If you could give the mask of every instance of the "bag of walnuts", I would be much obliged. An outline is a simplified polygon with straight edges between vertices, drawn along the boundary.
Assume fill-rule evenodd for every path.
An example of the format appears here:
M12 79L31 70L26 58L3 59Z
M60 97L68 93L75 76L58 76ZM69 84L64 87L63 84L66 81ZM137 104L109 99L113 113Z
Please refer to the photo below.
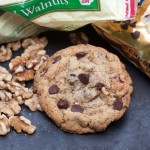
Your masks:
M85 25L91 23L99 21L114 20L125 20L130 19L135 17L137 8L137 4L136 0L10 0L4 0L0 2L0 43L2 43L26 37L50 29L61 30L68 31L76 29Z
M98 23L98 22L93 24L94 27L99 34L101 36L105 39L114 47L126 57L139 68L149 77L150 77L150 0L139 0L138 3L139 6L136 18L132 20L120 21L110 21L102 23Z

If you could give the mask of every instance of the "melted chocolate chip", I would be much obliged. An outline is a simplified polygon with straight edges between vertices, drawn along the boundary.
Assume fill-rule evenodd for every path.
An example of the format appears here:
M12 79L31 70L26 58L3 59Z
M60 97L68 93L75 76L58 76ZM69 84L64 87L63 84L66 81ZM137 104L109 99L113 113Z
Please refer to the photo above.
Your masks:
M133 28L137 27L136 26L137 21L130 23L130 26Z
M72 105L71 110L73 112L78 112L83 113L84 110L80 105L76 104L74 105Z
M76 75L74 74L70 74L71 77L76 77Z
M54 58L52 64L54 64L59 61L61 60L61 56L58 56Z
M128 24L124 23L123 23L120 25L123 30L127 30L128 28Z
M57 85L54 85L50 86L49 90L49 94L55 94L59 92L59 89Z
M89 74L86 74L82 73L84 74L79 74L78 79L79 77L80 82L81 82L86 85L87 84L89 83Z
M57 104L58 108L63 109L67 109L69 106L68 101L64 99L60 99L62 100L59 100Z
M127 21L123 21L123 23L130 25L131 21L132 20L125 20Z
M146 18L150 17L150 14L146 15L145 14L145 18Z
M138 39L140 36L140 32L138 31L134 31L136 32L131 33L132 38L134 39Z
M84 52L78 52L80 53L76 53L76 56L78 60L86 56L88 54Z
M123 107L123 103L121 99L117 98L114 103L113 106L114 110L121 110Z
M101 90L102 88L103 86L104 88L104 84L100 82L96 84L96 88L97 90Z

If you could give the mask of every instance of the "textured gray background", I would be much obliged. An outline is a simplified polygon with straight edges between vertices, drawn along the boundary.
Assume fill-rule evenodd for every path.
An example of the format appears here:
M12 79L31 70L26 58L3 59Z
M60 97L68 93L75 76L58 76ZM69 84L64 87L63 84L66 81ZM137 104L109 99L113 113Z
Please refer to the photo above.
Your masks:
M30 136L25 134L19 134L14 131L10 132L6 137L0 137L0 150L52 150L50 149L59 150L150 150L150 80L142 73L111 48L98 36L91 26L87 26L79 30L85 32L88 36L90 40L90 43L97 46L101 46L107 48L111 52L117 54L123 63L125 63L126 67L130 74L133 80L134 90L131 102L131 106L125 114L123 118L116 122L111 124L105 131L101 133L82 135L78 135L66 133L59 129L44 113L38 112L30 112L27 107L23 107L21 114L30 119L37 127L36 133ZM48 50L48 54L51 55L56 51L71 45L68 39L68 32L56 32L48 32L45 34L49 39L49 44L46 49ZM8 63L1 63L2 66L8 67ZM20 51L14 53L14 57L22 52Z

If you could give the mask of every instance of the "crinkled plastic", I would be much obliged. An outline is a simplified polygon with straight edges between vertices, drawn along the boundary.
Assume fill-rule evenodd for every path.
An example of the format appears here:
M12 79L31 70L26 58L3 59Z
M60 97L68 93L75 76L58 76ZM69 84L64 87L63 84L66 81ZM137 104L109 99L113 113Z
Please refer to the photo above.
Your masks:
M91 23L99 21L116 20L125 20L130 19L135 17L137 8L137 4L136 0L10 0L4 0L0 2L0 10L2 10L0 18L0 43L11 41L26 37L50 29L63 30L68 31L76 29L85 25Z

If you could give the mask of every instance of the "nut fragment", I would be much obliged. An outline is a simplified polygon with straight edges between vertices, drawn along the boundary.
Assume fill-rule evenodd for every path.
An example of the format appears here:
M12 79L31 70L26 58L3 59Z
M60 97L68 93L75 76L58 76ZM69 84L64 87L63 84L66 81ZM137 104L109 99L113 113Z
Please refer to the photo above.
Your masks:
M4 68L0 66L0 81L11 81L12 77L12 75Z
M39 100L36 93L35 95L34 93L33 97L25 101L25 105L28 106L31 111L36 111L37 110L42 111L42 109L39 103Z
M0 102L0 113L3 113L7 115L8 116L12 116L20 113L21 109L21 108L18 103L18 102L13 99L7 102L1 101Z
M12 49L10 50L16 51L20 49L21 47L21 43L19 39L18 41L12 42L7 44L7 48Z
M0 116L0 135L6 135L9 131L10 133L10 125L7 117L3 114L1 115Z
M31 121L26 118L22 116L21 117L17 116L12 116L9 118L9 122L12 127L14 127L15 130L19 133L23 132L22 131L27 133L30 134L34 133L34 132L36 128L35 126L31 124Z
M12 99L12 94L9 92L5 90L0 90L0 100L4 101L8 101Z
M22 45L22 47L26 49L28 47L32 45L41 44L43 44L44 47L46 47L48 43L48 41L46 37L39 38L36 36L34 37L28 38L23 40Z
M6 48L3 44L0 48L0 62L4 62L8 60L12 57L12 50L11 52L10 48Z
M44 49L44 48L43 44L35 44L37 45L32 45L30 46L26 49L25 50L23 54L21 56L23 57L30 58L31 56L35 56L38 52Z
M74 44L75 45L83 43L81 44L87 44L89 40L87 36L84 32L80 32L78 33L71 33L69 34L69 38L73 45Z
M107 96L108 94L109 96L109 93L104 86L103 88L102 86L102 93Z
M6 85L8 90L12 92L11 93L15 94L13 95L15 99L20 103L18 104L22 104L23 103L23 99L28 99L32 97L33 93L34 92L30 89L26 88L20 84L16 82L12 81L13 82L10 82Z
M25 64L27 60L27 58L19 56L18 56L11 60L10 64L9 62L9 67L10 71L15 71L16 73L16 71L19 67L23 67ZM18 72L18 71L17 70L17 72Z
M17 81L28 81L33 79L35 74L35 71L31 69L27 70L26 70L23 72L17 73L19 74L14 74L13 78Z
M37 55L33 57L32 56L30 60L26 62L26 66L28 69L33 68L35 69L33 70L38 70L42 65L48 58L48 55L44 54L46 55Z

